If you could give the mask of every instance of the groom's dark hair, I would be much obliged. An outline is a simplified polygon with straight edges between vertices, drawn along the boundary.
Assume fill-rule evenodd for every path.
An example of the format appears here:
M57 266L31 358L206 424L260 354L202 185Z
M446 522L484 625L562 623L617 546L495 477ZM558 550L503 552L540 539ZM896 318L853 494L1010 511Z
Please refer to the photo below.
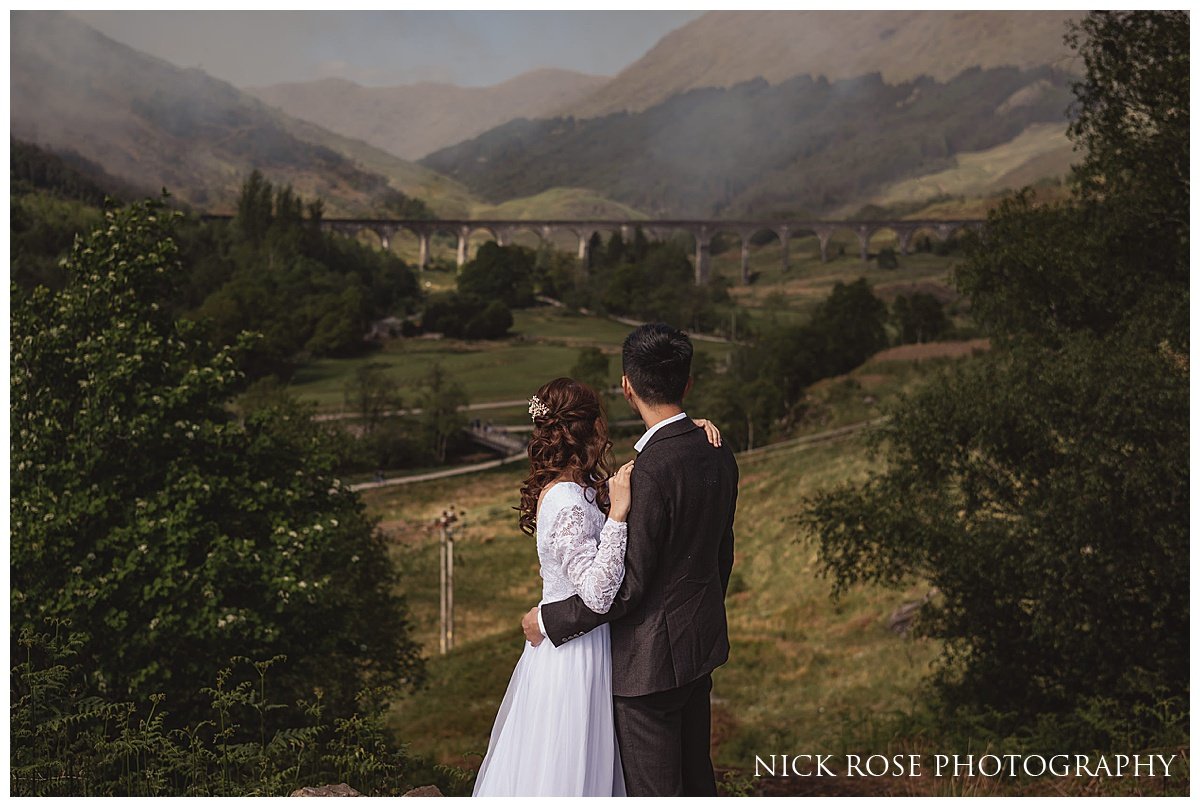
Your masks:
M623 372L638 397L651 405L672 404L680 406L687 386L693 353L693 346L687 334L664 323L648 323L638 327L627 336L623 343L622 356Z

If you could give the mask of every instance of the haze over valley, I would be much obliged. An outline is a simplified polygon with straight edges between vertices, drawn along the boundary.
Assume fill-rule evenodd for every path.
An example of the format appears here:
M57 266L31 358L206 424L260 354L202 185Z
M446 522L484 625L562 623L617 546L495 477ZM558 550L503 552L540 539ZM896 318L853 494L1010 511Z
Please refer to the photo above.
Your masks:
M12 135L58 152L75 154L107 174L140 188L167 187L181 203L212 212L230 212L240 180L253 167L305 194L322 196L331 215L394 216L413 198L435 215L454 218L514 210L516 217L569 218L580 216L732 217L751 215L852 216L869 209L913 216L951 199L984 203L1006 188L1061 178L1071 161L1065 130L1070 81L1076 69L1062 40L1064 12L858 12L709 12L667 33L642 56L609 78L551 64L484 87L428 82L370 87L341 77L240 87L122 45L64 11L14 13L11 88Z

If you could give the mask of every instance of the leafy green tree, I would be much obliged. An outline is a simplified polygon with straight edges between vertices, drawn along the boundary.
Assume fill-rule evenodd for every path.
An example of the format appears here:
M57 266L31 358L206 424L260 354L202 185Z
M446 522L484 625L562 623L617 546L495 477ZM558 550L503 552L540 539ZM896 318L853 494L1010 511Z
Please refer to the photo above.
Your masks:
M389 410L399 409L403 406L398 382L388 374L388 365L378 362L371 362L359 366L352 377L345 383L344 396L347 409L358 414L365 433L369 434L379 426Z
M463 294L476 296L484 300L501 300L511 308L527 307L533 303L533 281L536 252L520 245L500 246L491 240L480 246L475 258L464 265L458 280L458 290Z
M569 375L576 380L587 384L601 393L610 386L609 377L610 362L608 356L597 347L589 346L581 349L577 359L570 371Z
M893 301L892 318L898 328L898 344L920 343L934 340L945 333L949 326L949 322L942 304L937 298L926 292L915 292L908 295L900 295Z
M468 339L496 339L504 337L515 322L512 313L502 300L492 300L477 314L468 321L464 330L464 336Z
M876 257L877 266L881 269L896 269L900 267L899 259L894 248L890 247L885 247L880 250Z
M819 378L846 372L861 364L872 355L887 346L886 322L887 305L874 295L864 277L850 283L836 282L829 297L821 303L814 314L811 326L823 339L824 345L820 352Z
M627 260L628 250L620 231L615 229L611 235L605 250L603 259L606 264L610 266L615 266Z
M316 301L310 300L309 304L324 310L315 321L311 335L305 344L305 349L315 355L338 357L351 356L362 351L367 324L364 316L366 308L363 289L355 281L337 294L322 295Z
M595 269L604 265L606 256L602 237L599 232L593 232L587 243L587 265L589 269Z
M465 407L470 403L465 390L439 363L434 363L425 377L415 400L421 410L420 421L426 444L438 463L445 462L448 452L466 425Z
M193 271L183 278L173 308L206 324L213 344L229 343L242 328L258 331L264 336L245 358L243 368L252 379L271 374L288 377L298 363L313 355L342 357L362 354L372 347L365 337L372 319L415 311L421 295L413 271L398 258L352 239L321 231L319 225L323 211L319 199L307 204L288 187L276 189L256 171L243 185L234 222L185 223L177 229L182 257Z
M574 293L576 285L577 263L576 257L554 248L550 243L543 243L538 249L533 272L533 285L535 294L545 295L560 301Z
M253 243L261 242L273 220L272 186L258 169L254 169L244 183L238 201L235 221L244 238Z
M764 376L747 381L744 374L738 372L736 354L734 367L725 372L719 372L707 355L698 353L693 361L694 386L687 405L690 411L720 424L724 438L737 450L745 450L767 442L772 432L773 423L788 409L782 400L780 388L774 379Z
M949 709L988 715L989 729L1096 748L1186 742L1189 620L1188 441L1188 18L1185 12L1100 12L1089 15L1066 39L1083 54L1088 75L1076 85L1077 116L1067 132L1087 153L1073 174L1069 200L1036 208L1026 188L990 212L984 233L964 239L966 256L955 277L994 344L988 355L963 364L897 406L875 440L888 462L862 485L848 485L810 498L801 517L819 543L820 561L839 593L861 581L903 584L916 576L940 591L917 618L920 631L944 641L944 660L935 678L941 703Z
M634 263L638 263L644 260L649 250L650 242L641 226L636 228L633 241L630 250Z
M352 714L354 693L363 685L395 686L419 681L422 668L385 543L357 496L333 476L334 452L306 409L282 400L236 419L227 405L243 378L236 363L253 339L245 333L232 345L215 349L200 337L199 326L170 312L173 290L183 273L172 236L179 216L158 201L148 200L105 212L105 225L77 242L67 262L69 282L61 291L13 289L11 384L12 460L11 639L23 628L40 629L44 618L68 618L87 634L77 653L92 688L119 698L164 693L172 721L183 725L209 706L200 690L233 654L258 659L286 656L275 677L275 693L291 703L319 687L338 714Z
M514 322L512 313L502 300L494 299L489 302L475 293L449 292L430 297L422 316L422 329L428 332L441 333L448 337L468 339L487 339L500 338L507 334Z

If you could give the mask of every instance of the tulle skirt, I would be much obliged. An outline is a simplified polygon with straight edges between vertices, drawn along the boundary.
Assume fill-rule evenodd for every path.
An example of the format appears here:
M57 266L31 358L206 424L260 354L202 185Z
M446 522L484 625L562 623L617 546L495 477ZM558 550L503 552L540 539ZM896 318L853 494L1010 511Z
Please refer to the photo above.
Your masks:
M473 796L625 796L625 787L614 727L611 691L611 658L609 626L605 624L556 648L548 638L536 646L526 642L499 708L474 789Z

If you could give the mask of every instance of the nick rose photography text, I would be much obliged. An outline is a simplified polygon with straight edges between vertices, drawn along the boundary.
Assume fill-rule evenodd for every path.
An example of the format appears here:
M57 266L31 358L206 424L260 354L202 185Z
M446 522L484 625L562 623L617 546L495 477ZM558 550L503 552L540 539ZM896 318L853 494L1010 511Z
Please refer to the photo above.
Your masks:
M917 754L869 755L847 754L839 764L831 754L772 754L766 757L755 755L754 777L796 777L850 777L923 776L930 770L932 776L1035 777L1046 775L1090 777L1169 777L1177 754L1122 754L1104 755L1094 758L1086 754L1061 753L1048 756L1015 754L953 755L937 754L926 756Z

